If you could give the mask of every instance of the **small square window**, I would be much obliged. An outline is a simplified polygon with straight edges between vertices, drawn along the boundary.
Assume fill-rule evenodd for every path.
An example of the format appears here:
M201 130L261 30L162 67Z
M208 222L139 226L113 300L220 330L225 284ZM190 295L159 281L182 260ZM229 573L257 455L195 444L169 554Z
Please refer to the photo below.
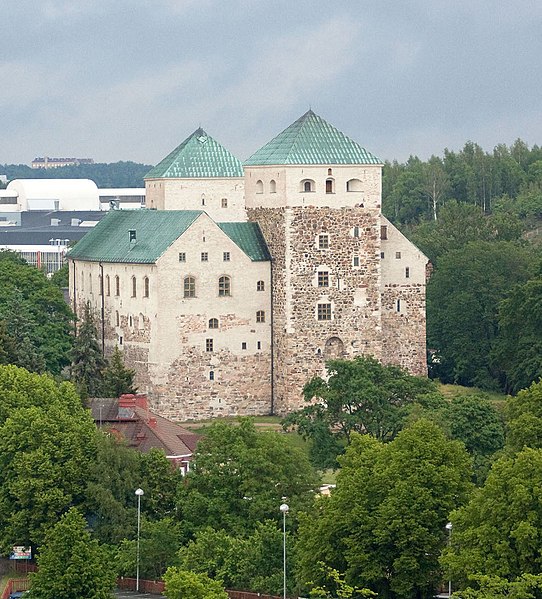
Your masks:
M405 269L405 278L410 278L410 269L411 268L407 267Z
M230 252L223 252L223 261L230 261Z
M317 319L320 321L331 320L332 316L331 303L322 303L317 305Z
M329 247L329 235L327 234L320 234L318 237L318 248L321 249L328 249Z
M353 259L353 266L355 267L359 267L360 263L360 261L359 256L354 256Z
M247 348L247 344L246 342L242 342L241 347L242 350L246 350Z
M186 253L184 252L180 252L179 255L179 262L185 262L186 260Z
M395 258L397 259L401 259L401 252L399 251L395 253Z
M329 287L329 275L328 271L318 271L318 287Z
M201 261L203 262L207 262L208 260L208 253L206 252L202 252L201 255Z
M211 337L210 339L206 339L206 351L209 352L213 352L214 350L214 345L213 340Z

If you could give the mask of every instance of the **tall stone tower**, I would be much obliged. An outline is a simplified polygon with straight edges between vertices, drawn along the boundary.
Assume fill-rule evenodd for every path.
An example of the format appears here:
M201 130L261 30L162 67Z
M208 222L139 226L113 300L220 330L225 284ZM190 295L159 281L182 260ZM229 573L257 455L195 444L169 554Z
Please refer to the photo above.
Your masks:
M366 353L383 360L381 274L381 178L382 162L310 110L258 151L245 162L245 201L249 220L259 223L272 255L273 349L274 411L280 414L302 406L302 387L311 377L325 373L325 361L337 357L351 358Z

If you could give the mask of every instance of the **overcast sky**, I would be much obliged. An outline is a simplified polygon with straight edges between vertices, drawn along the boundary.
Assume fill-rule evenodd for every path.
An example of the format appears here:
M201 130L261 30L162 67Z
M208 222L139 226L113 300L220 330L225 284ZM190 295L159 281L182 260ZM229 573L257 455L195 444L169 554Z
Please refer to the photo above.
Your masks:
M530 145L542 143L542 0L113 0L2 0L2 38L0 56L0 163L29 163L37 155L91 157L100 162L127 160L156 164L199 126L243 160L310 108L382 159L405 161L411 153L426 158L447 148L459 150L468 139L477 142L487 150L520 137Z

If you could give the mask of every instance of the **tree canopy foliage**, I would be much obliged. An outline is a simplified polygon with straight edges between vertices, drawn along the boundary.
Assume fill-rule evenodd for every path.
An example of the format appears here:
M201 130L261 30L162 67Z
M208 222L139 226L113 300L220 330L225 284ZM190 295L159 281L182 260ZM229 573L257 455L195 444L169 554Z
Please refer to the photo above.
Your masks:
M384 445L370 435L353 435L345 454L339 459L342 467L337 476L337 486L330 497L316 500L316 511L302 519L297 546L299 583L320 583L321 571L318 562L344 573L349 584L373 590L382 598L431 597L439 581L438 555L445 541L444 528L450 511L466 502L470 489L470 459L461 442L448 440L438 426L425 420L420 420L399 433L393 441Z
M303 509L310 503L314 490L318 485L318 479L306 455L301 449L294 447L281 435L257 431L252 420L241 418L237 426L217 421L208 428L196 449L191 470L186 477L186 484L179 488L177 505L179 517L190 532L209 526L235 534L254 529L257 523L268 519L277 521L281 519L278 507L285 496L293 512Z
M17 165L11 164L0 165L1 172L7 176L8 180L19 179L46 178L71 179L90 179L95 182L98 187L103 188L144 187L144 177L150 170L152 166L126 161L120 161L115 163L105 163L85 164L49 169L33 169L29 166L21 164Z
M37 599L55 599L76 597L82 599L110 599L115 582L115 573L108 551L94 539L86 528L86 523L82 514L72 507L48 532L38 559L39 570L32 577L31 597Z
M59 288L48 280L43 272L28 264L12 252L0 252L0 363L17 365L36 372L48 371L53 374L59 374L64 366L68 364L71 345L72 314Z
M313 442L311 450L313 461L321 467L336 467L335 457L350 440L352 433L367 433L383 441L392 440L402 427L414 402L425 401L435 389L434 384L426 378L413 376L397 366L383 365L371 356L360 356L352 360L333 360L327 363L329 377L325 380L316 376L304 386L304 399L311 404L285 418L284 427L295 425L301 434Z

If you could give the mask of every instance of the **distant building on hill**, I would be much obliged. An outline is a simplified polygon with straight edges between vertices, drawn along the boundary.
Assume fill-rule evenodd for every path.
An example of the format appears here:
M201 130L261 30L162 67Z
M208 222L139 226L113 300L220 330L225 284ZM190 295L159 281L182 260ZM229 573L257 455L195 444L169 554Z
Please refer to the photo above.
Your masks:
M58 168L68 166L78 166L84 164L94 164L94 160L90 158L59 158L46 156L44 157L37 157L32 161L31 166L34 169L41 169Z

